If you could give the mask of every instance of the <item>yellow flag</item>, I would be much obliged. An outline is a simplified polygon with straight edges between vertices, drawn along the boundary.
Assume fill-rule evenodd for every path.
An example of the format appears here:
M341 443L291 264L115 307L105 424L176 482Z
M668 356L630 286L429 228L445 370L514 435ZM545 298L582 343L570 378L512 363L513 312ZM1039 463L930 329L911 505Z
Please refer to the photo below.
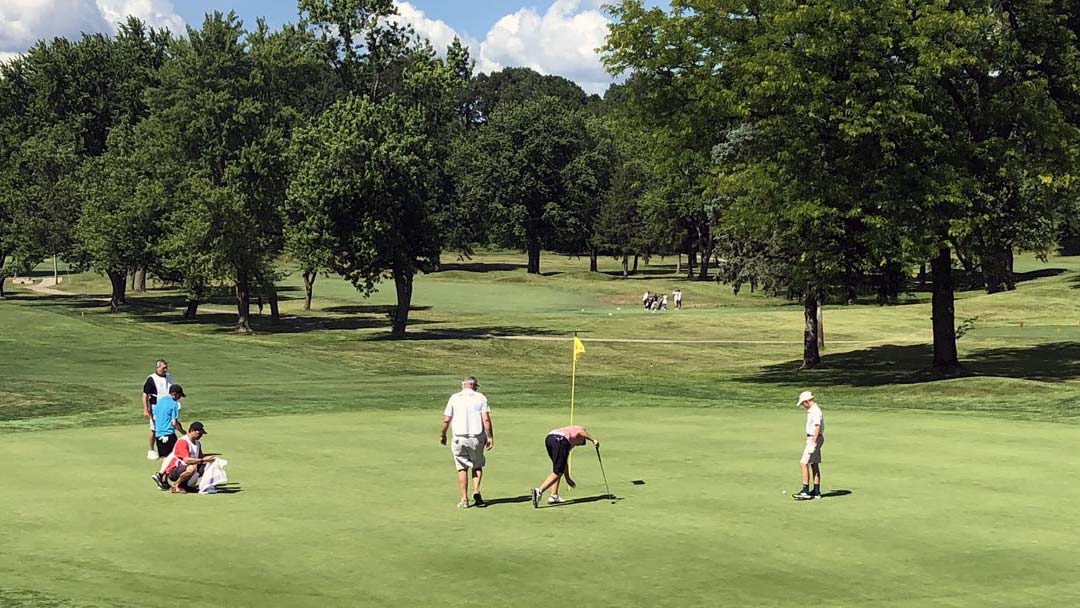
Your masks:
M585 352L585 348L582 341L576 336L573 339L573 356L574 362L576 362L580 354Z

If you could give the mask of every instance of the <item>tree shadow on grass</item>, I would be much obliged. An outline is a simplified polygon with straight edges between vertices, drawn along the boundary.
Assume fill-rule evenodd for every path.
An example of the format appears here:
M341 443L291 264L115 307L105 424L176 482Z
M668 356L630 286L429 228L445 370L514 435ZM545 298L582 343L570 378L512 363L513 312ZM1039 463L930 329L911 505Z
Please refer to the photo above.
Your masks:
M504 326L475 327L467 328L438 328L415 330L411 329L415 322L410 320L408 329L403 340L483 340L497 337L520 336L566 336L565 332L528 327ZM376 335L367 339L375 341L400 339L389 335Z
M439 272L452 271L477 272L486 273L486 272L509 271L518 270L527 268L527 264L523 263L492 263L470 262L463 262L459 263L447 263L441 264L439 270L433 275L437 276Z
M632 272L628 275L627 280L638 280L645 279L654 280L661 278L675 280L686 280L691 281L696 280L697 275L695 271L694 279L688 279L683 271L677 275L675 267L672 263L672 265L654 265L642 268L640 267L636 272ZM620 269L612 271L604 271L603 274L622 279L622 271ZM706 283L713 283L715 278L711 277Z
M385 315L393 313L396 309L396 305L348 305L344 306L334 306L321 308L320 311L338 314L380 314ZM420 306L410 306L410 311L425 311L433 308L429 305L424 305Z
M1032 346L984 349L972 352L961 360L966 369L958 375L942 376L929 370L933 357L932 345L884 345L826 356L820 369L798 371L801 359L763 367L758 373L739 379L751 383L787 385L802 385L811 379L816 385L866 387L923 383L951 378L976 376L1009 378L1053 382L1080 379L1080 342L1052 342Z
M1047 278L1061 275L1068 271L1064 268L1058 268L1043 268L1031 271L1013 274L1014 281L1018 283L1030 281L1043 278Z
M390 320L384 315L360 316L328 316L312 315L282 317L279 322L271 322L268 315L252 315L249 321L254 334L294 334L321 331L349 331L369 329L390 329L391 325ZM184 325L209 326L214 332L227 333L236 331L237 314L232 312L199 312L195 319L185 319L176 311L163 312L159 311L150 311L142 313L134 310L127 310L138 322L174 325ZM435 321L410 320L410 325L423 325Z
M78 294L19 294L21 295L10 296L0 299L0 303L7 301L25 302L29 307L44 307L67 308L75 310L89 310L96 309L104 311L108 310L109 302L107 296L90 296Z

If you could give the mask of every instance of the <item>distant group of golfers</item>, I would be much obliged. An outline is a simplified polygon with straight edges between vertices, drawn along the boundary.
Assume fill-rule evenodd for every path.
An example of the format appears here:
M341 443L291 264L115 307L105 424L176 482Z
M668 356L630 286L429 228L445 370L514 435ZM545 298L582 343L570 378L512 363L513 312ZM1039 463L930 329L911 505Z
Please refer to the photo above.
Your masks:
M668 310L669 299L667 294L653 293L647 290L642 297L642 304L645 310L650 311ZM674 289L671 295L671 301L676 310L681 309L682 305L682 294L680 289Z
M150 442L147 456L149 460L165 459L158 471L151 476L158 488L178 494L185 494L191 491L213 492L216 483L207 483L214 480L223 481L225 477L223 468L225 461L219 460L214 456L204 456L202 452L201 439L207 432L202 422L194 421L185 430L180 419L181 400L186 396L182 386L174 383L165 359L157 359L155 366L155 371L146 378L142 392L143 416L150 420Z
M481 493L481 483L486 462L485 450L490 450L495 446L490 408L486 396L479 391L479 381L471 375L462 379L460 391L451 395L443 412L439 443L448 445L447 431L451 430L453 435L449 442L450 450L455 465L460 496L457 506L462 509L470 507L468 492L470 473L472 481L472 506L482 507L486 505ZM540 485L531 489L531 501L534 508L539 508L546 491L551 490L546 504L557 505L565 502L558 493L562 479L573 489L576 485L569 473L569 455L573 448L591 442L599 453L600 442L582 426L572 425L551 430L545 438L545 447L551 463L551 472ZM796 405L806 409L805 442L800 460L802 490L792 496L798 500L821 499L820 467L825 425L821 409L810 391L802 391Z

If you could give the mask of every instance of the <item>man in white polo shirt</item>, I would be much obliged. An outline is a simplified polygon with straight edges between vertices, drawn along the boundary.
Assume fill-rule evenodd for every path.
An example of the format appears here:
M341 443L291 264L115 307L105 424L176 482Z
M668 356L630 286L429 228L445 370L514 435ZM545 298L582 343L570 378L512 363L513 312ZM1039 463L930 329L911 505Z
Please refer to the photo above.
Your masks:
M447 445L447 431L452 425L453 433L451 449L457 471L460 494L459 508L467 508L468 469L472 468L473 492L474 505L480 507L485 506L480 491L483 469L486 460L484 450L493 449L493 433L489 406L485 396L477 391L478 381L474 376L466 376L461 383L462 390L450 397L443 414L440 444Z
M820 473L821 449L825 441L824 434L825 426L822 412L813 395L810 391L803 391L798 398L797 406L805 408L807 413L805 428L806 437L803 454L800 460L803 487L800 492L792 496L800 500L821 498L820 489ZM809 488L811 470L812 472L813 490Z

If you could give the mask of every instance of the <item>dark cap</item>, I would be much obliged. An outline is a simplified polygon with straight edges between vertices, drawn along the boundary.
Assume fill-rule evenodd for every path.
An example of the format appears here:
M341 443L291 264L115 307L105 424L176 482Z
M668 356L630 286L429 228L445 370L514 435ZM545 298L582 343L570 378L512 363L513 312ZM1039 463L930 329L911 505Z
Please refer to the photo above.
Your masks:
M190 424L187 431L199 431L203 434L209 434L205 429L204 424L198 421L195 421Z
M177 384L172 384L168 390L169 394L174 394L180 397L187 397L181 385Z

